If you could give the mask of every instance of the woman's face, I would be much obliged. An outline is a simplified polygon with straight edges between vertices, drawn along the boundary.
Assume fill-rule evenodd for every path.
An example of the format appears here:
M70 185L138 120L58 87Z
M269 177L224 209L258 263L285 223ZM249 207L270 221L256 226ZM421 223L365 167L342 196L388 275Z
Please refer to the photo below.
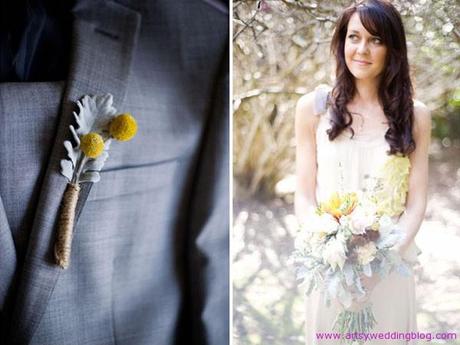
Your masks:
M346 64L349 70L356 79L374 79L378 77L384 69L385 65L387 49L379 37L370 34L361 23L358 13L354 13L351 17L348 24L344 51Z

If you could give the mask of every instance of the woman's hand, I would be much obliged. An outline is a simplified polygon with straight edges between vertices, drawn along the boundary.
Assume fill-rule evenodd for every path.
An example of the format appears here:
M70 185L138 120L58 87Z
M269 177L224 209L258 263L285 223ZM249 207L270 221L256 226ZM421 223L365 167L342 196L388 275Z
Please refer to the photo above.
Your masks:
M348 310L353 312L357 312L365 308L368 304L368 303L370 296L371 295L366 293L365 295L358 300L353 301L350 307L346 308Z
M370 297L371 297L373 290L375 287L381 280L380 276L376 274L375 274L370 277L363 275L360 277L363 288L365 291L365 295L360 298L352 303L352 305L348 308L346 309L355 312L359 311L368 305Z
M361 276L361 282L363 286L365 291L366 291L366 295L370 295L375 287L381 280L380 276L377 274L375 274L370 277L364 276L366 275Z

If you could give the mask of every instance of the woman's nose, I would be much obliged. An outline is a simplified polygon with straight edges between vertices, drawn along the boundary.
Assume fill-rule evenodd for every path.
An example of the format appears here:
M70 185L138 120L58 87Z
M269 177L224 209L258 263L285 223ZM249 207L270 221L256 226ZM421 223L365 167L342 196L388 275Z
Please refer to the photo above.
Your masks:
M358 53L363 54L367 53L368 51L368 46L366 41L364 40L362 40L359 44L357 49Z

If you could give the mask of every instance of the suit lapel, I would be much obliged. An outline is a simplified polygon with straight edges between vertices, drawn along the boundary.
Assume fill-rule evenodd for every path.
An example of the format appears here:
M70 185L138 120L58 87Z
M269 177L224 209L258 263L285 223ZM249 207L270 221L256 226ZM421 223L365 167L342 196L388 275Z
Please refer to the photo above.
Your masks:
M133 51L139 29L140 17L138 13L111 2L83 2L87 5L77 5L74 9L75 16L72 47L72 60L57 131L44 180L42 185L36 213L30 235L28 248L18 288L9 335L13 343L28 344L39 324L58 278L60 274L65 274L69 271L62 271L54 262L52 253L58 214L60 205L67 181L60 173L60 160L65 157L63 141L70 138L69 125L74 122L72 113L75 109L75 102L87 94L111 93L114 97L114 105L119 109L122 105ZM88 195L91 185L83 186L76 214L80 214Z
M3 333L2 326L4 323L3 319L7 311L6 301L10 294L11 285L13 281L14 275L16 269L17 259L15 247L10 227L6 215L1 196L0 197L0 340Z

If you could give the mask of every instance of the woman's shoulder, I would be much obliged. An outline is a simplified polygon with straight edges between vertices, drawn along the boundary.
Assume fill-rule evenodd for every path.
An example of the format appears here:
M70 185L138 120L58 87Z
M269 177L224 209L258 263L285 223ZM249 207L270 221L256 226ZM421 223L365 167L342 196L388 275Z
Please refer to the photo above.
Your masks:
M428 107L422 102L418 100L414 100L414 123L424 124L427 123L431 123L431 113Z
M331 87L325 84L321 84L312 91L300 97L297 103L297 113L302 113L306 116L313 117L320 115L326 111L327 107L327 103Z
M414 99L413 103L414 105L414 115L417 116L425 117L430 116L430 111L428 107L422 102L420 100Z
M418 133L423 132L429 132L431 129L431 113L428 107L422 102L418 100L414 100L414 132Z
M318 116L316 116L314 108L314 92L309 93L305 94L298 99L296 107L295 115L295 119L296 127L303 130L300 132L302 132L306 129L313 129L316 125L318 121Z

